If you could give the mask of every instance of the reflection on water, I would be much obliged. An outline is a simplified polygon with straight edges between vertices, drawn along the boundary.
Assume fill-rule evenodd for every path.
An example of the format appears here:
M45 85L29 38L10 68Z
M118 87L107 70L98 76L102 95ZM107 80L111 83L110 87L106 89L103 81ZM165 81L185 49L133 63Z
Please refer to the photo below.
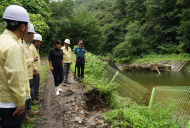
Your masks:
M188 72L181 72L175 71L177 72L162 72L161 76L160 74L159 76L157 72L120 72L122 73L131 79L137 82L141 85L145 87L151 91L152 91L153 87L158 86L189 86L190 84L190 73ZM144 97L148 102L150 98L150 94Z
M121 72L125 75L131 79L137 82L143 86L147 88L151 91L152 91L152 88L156 86L189 86L190 84L190 73L188 72L179 72L175 71L177 72L162 72L161 76L160 74L159 76L157 72Z

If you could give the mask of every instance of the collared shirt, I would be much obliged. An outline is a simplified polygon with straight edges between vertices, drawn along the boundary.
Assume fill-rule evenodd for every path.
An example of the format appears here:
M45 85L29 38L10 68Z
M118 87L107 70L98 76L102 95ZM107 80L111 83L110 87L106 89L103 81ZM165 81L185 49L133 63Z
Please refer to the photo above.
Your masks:
M27 66L29 79L32 79L33 77L33 66L34 60L32 56L31 51L29 47L29 44L27 43L23 40L23 42L22 46L24 54L25 54ZM21 38L19 41L22 42Z
M75 48L74 53L75 55L76 53L76 57L79 58L84 58L84 53L85 55L86 51L84 47L79 48L79 46Z
M61 49L63 50L63 63L71 63L72 59L73 59L72 56L71 48L69 46L67 51L67 49L64 45Z
M38 56L39 57L38 61L34 62L33 65L33 74L35 74L38 69L39 73L41 70L41 64L39 50L32 44L31 43L30 50L31 48L32 57Z
M0 102L3 103L15 103L17 107L18 106L23 106L25 103L25 101L28 96L26 96L26 81L25 83L26 78L25 73L24 66L26 62L24 64L25 58L25 56L22 51L22 47L21 47L18 39L16 35L10 31L6 29L2 35L0 35Z

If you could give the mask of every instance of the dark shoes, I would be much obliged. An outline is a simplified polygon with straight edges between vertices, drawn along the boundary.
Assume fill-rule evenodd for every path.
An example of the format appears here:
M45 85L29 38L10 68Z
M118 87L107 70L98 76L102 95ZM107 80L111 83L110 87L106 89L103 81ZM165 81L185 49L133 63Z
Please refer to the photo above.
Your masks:
M36 98L34 99L39 100L43 100L43 98L42 98L38 95L34 97Z
M34 105L39 104L39 102L35 100L32 100L32 103L30 104Z
M31 118L26 114L27 115L23 118L23 122L27 122L25 123L31 122L37 120L35 118Z
M70 82L66 80L65 83L70 84Z
M66 86L65 82L62 82L61 85Z
M28 116L37 115L39 114L39 111L33 111L32 109L28 109L30 110L27 110L27 114Z

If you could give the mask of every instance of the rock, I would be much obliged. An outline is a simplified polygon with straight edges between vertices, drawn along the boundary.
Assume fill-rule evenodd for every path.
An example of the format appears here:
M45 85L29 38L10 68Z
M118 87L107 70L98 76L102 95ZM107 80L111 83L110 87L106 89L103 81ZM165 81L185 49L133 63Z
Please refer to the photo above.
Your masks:
M85 114L90 115L90 113L86 111L85 110Z
M106 128L106 126L104 125L100 125L100 126L95 127L97 128Z
M104 124L104 120L98 120L99 125L100 124Z
M68 100L68 101L65 102L67 103L72 102L70 101L72 100Z
M71 107L71 104L65 104L65 107Z
M166 66L170 67L170 65L168 64L164 64L164 66Z
M78 106L76 104L75 106L75 111L79 110L78 109Z
M80 114L84 114L84 111L80 111Z
M83 118L81 118L77 116L76 115L75 119L77 122L81 124L83 120L81 119Z
M89 126L90 124L90 128L95 128L96 127L96 123L92 120L88 120L87 122Z
M73 106L76 104L74 103L70 104Z
M75 115L77 114L72 114L73 117L77 116Z

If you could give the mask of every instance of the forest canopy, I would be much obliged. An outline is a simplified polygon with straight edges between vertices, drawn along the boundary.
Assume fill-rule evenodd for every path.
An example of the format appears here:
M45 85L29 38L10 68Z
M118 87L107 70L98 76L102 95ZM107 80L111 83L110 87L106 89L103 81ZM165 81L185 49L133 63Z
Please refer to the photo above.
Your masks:
M155 0L111 0L107 1L103 0L90 0L90 1L82 3L78 8L79 11L83 8L87 9L87 11L91 12L94 17L98 19L98 24L100 25L103 36L102 44L101 48L102 54L111 53L116 57L123 58L129 58L132 56L143 56L149 54L153 54L190 53L190 35L189 37L190 18L189 11L190 13L190 4L188 1L180 0L161 0L163 1Z
M31 20L35 27L36 32L42 35L44 41L40 49L40 54L47 54L56 39L60 39L63 41L67 38L71 40L71 47L77 46L77 41L82 39L85 47L89 52L102 55L110 55L114 58L118 58L126 60L130 59L133 56L143 56L149 54L155 54L190 53L190 14L189 16L190 8L190 4L188 1L180 0L164 0L160 1L156 0L74 0L61 0L48 2L48 0L5 0L0 2L1 17L6 7L11 4L16 4L25 7L29 13ZM3 19L1 18L0 29L1 34L4 30Z

